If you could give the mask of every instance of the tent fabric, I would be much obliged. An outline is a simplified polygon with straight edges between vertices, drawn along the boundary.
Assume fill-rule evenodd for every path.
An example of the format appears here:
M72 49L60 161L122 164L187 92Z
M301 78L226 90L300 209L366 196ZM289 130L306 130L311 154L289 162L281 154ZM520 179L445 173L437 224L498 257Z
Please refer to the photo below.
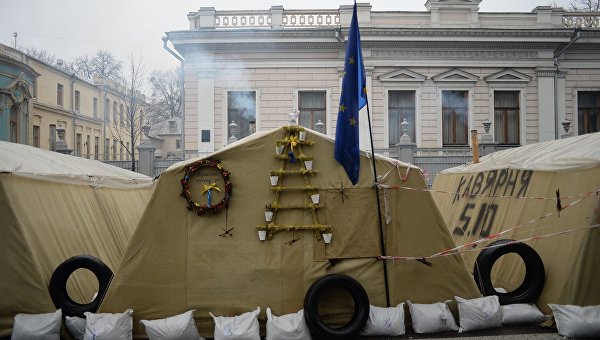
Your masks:
M436 176L433 186L433 196L457 246L506 232L478 245L477 249L481 249L491 242L500 239L522 240L530 238L536 239L526 241L540 256L544 264L546 275L545 287L537 301L538 307L547 314L550 313L547 303L583 305L600 305L600 292L595 287L600 278L600 247L600 229L593 227L600 224L598 189L600 191L600 165L592 158L597 158L600 145L600 132L564 140L520 147L509 153L502 151L491 155L480 164L468 165L446 170ZM499 259L492 271L495 286L510 290L516 288L523 278L525 268L517 255L506 255ZM478 252L467 252L462 255L469 268L473 268ZM545 163L530 161L525 156L527 150L537 150L533 157L546 158ZM489 167L491 160L503 159L503 168ZM593 156L590 151L594 145L597 153ZM560 202L556 199L557 189L561 198ZM545 236L562 232L569 232L560 235ZM515 155L515 159L507 158L510 154Z
M316 142L311 146L303 146L303 154L313 157L313 169L319 171L309 177L310 184L318 186L324 209L318 209L317 216L320 223L331 225L333 229L332 242L327 245L311 231L280 231L271 240L259 241L256 227L264 222L264 207L276 196L269 184L270 172L281 168L282 162L274 158L276 141L284 139L284 128L258 133L227 146L208 158L220 161L223 168L231 173L232 193L228 208L216 214L200 216L187 210L181 183L186 167L199 159L188 160L174 165L161 174L149 203L125 253L123 261L100 308L100 312L115 312L129 308L135 309L134 319L158 319L196 308L195 316L201 335L210 337L214 325L209 314L234 316L260 306L263 311L268 307L277 315L292 313L303 308L304 295L314 281L328 274L342 273L352 276L364 286L373 305L385 306L385 292L379 238L376 200L370 159L362 152L359 182L353 187L342 166L333 158L333 141L321 134L307 129L307 139ZM385 201L392 222L384 227L387 254L423 256L453 247L453 242L430 194L425 192L409 193L398 190L380 190L383 214ZM391 305L395 305L409 298L422 303L431 303L451 299L455 294L470 298L480 296L470 274L460 256L434 259L430 267L416 261L399 261L387 263ZM419 169L413 167L404 183L399 177L406 175L408 165L385 157L375 156L377 173L383 175L382 184L392 186L401 183L426 190L426 184ZM311 224L311 215L302 209L277 213L277 225ZM347 319L351 302L341 298L336 304L323 311L322 315L333 322ZM292 204L302 204L306 194L293 192L282 192L279 201ZM304 185L302 176L285 176L284 185ZM134 334L143 338L144 329L134 322ZM191 188L192 196L206 200L198 188ZM298 163L288 163L285 168L299 167ZM213 198L219 200L223 192L215 192Z
M113 188L132 188L151 187L154 180L150 177L93 160L62 154L25 145L0 141L0 172L7 173L22 177L35 178L43 177L45 181L49 181L67 184L84 184L98 186L105 186Z
M455 167L441 171L441 173L460 173L488 171L508 168L515 169L538 171L570 171L574 169L581 169L600 166L600 133L593 133L564 139L532 144L500 151L482 157L480 162L476 164L472 163Z
M2 235L0 239L0 291L2 295L0 302L0 336L10 335L14 316L18 313L46 313L56 310L48 291L48 285L55 268L65 260L76 255L87 254L97 257L115 271L120 263L127 245L150 197L153 187L144 185L130 188L116 188L105 186L79 185L88 174L102 174L103 178L139 178L139 182L151 183L151 179L112 167L103 167L102 163L68 156L65 172L61 174L59 167L62 157L51 160L36 156L40 154L36 148L10 143L0 143L2 148L0 163L4 169L12 169L18 172L0 173L0 228ZM74 273L68 281L67 290L73 299L81 303L88 303L98 288L98 282L91 272L83 270ZM37 171L37 177L21 176L18 169L31 169L32 158L40 162L34 166L38 169L53 169L49 181L43 171ZM89 166L91 162L96 163L101 172L92 168L84 173L78 171ZM70 184L54 180L58 178L77 178ZM4 156L20 154L22 163L17 163L15 158Z

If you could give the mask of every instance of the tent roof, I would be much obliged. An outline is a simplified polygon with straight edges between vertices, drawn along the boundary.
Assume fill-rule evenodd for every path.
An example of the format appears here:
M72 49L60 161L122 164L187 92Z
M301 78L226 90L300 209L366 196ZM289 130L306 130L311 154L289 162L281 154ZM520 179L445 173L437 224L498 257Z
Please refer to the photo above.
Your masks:
M27 177L69 184L104 186L115 188L135 188L152 186L153 178L137 173L106 164L99 161L82 158L45 150L26 145L0 141L0 172L11 173L18 176Z
M258 131L250 135L235 142L226 145L222 148L210 155L210 157L218 157L221 153L226 152L232 148L241 147L246 143L259 140L270 134L276 133L283 128L282 127L273 130L263 131ZM375 154L376 159L381 159L402 167L408 167L421 170L420 168L412 164L403 162L396 159L384 156L379 154ZM178 169L199 159L188 159L171 165L166 171L169 171L174 169ZM334 138L308 128L304 129L315 135L332 143L335 142ZM369 151L361 150L359 155L369 158L372 153ZM331 154L332 158L333 154Z
M486 156L482 157L480 163L475 164L471 163L447 169L439 173L463 173L486 171L510 168L511 169L518 169L540 171L562 171L588 168L600 165L600 133L593 133L569 138L551 141L532 144L496 152Z

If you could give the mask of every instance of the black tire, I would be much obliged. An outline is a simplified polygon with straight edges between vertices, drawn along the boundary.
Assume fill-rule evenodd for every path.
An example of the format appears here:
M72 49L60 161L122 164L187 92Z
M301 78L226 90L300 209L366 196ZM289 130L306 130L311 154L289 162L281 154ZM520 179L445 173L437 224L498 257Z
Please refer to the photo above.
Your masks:
M69 258L59 265L55 270L50 280L49 287L49 292L52 300L56 307L62 309L62 315L83 317L85 312L96 312L106 293L109 285L113 277L113 273L109 267L97 258L89 255L80 255ZM84 304L77 303L71 299L67 292L67 281L73 272L82 268L90 270L96 277L99 283L98 294L91 302Z
M511 243L515 240L503 239L494 242L488 245L485 249L481 251L476 260L474 267L474 279L480 291L484 296L493 295L497 295L501 305L520 303L530 303L535 301L542 291L545 281L545 269L542 261L540 257L533 248L521 242ZM509 253L515 253L520 256L525 265L525 277L520 286L513 291L504 293L496 291L491 280L491 273L494 263L502 256Z
M332 274L324 277L314 282L308 290L305 296L304 305L304 315L308 326L315 339L351 339L358 335L363 329L369 317L370 306L368 296L365 290L360 283L351 277L339 274ZM318 309L319 301L323 293L330 287L339 287L345 289L352 297L354 304L354 310L351 320L346 324L337 328L330 327L324 323L319 314Z

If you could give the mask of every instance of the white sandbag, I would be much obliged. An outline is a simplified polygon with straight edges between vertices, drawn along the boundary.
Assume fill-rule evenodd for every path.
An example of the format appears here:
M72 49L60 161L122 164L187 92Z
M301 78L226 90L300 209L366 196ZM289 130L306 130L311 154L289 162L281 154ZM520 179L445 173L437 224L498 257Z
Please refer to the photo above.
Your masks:
M86 319L84 318L73 316L74 317L66 316L65 321L66 326L68 330L75 340L83 340L85 336Z
M501 327L502 325L502 316L498 296L494 295L473 299L467 300L459 297L455 297L458 305L460 327L459 332L478 330Z
M258 320L257 318L260 312L260 306L256 310L232 317L215 316L211 313L209 313L213 319L215 324L214 336L214 340L260 340L260 330Z
M413 330L417 333L434 333L448 331L454 331L458 330L458 327L453 316L446 303L422 304L417 304L407 301L411 316Z
M535 304L512 304L501 306L502 322L503 325L514 325L537 324L544 322L547 318L537 307Z
M583 306L568 305L548 304L552 310L559 334L568 337L600 337L600 305L581 307Z
M62 311L59 309L53 313L35 314L24 314L20 313L15 316L11 340L60 340L60 332L62 321Z
M310 332L304 318L303 310L301 310L296 313L277 316L273 315L269 307L267 307L266 312L267 316L266 329L266 340L311 340Z
M404 303L400 303L395 307L391 307L387 308L370 305L369 317L362 332L363 335L370 336L397 336L405 334L404 307Z
M175 316L162 319L150 320L139 320L145 327L149 340L198 340L200 339L205 340L199 335L193 316L194 309L189 311Z
M95 313L85 312L86 320L86 330L84 340L132 340L133 317L132 319L133 310L129 309L122 313L118 313L114 314L110 313Z

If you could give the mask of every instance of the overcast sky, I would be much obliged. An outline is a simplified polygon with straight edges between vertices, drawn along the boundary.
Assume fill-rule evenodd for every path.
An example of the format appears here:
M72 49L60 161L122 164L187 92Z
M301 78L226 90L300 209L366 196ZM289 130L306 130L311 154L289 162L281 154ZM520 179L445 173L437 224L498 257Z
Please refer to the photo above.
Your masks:
M215 7L216 11L223 10L258 9L267 10L273 5L283 5L285 9L309 9L320 8L337 9L341 5L350 5L353 1L313 0L179 0L0 0L0 42L10 46L14 44L13 32L17 32L17 45L24 47L33 47L45 50L58 57L68 61L77 56L88 54L93 55L99 49L109 50L119 59L125 61L130 53L141 54L148 71L155 69L165 70L177 67L178 61L162 48L161 37L168 31L187 29L189 24L187 17L188 12L196 11L201 7ZM483 0L480 5L480 11L489 12L529 12L537 6L553 3L566 8L571 0ZM425 11L425 0L370 0L373 10Z

